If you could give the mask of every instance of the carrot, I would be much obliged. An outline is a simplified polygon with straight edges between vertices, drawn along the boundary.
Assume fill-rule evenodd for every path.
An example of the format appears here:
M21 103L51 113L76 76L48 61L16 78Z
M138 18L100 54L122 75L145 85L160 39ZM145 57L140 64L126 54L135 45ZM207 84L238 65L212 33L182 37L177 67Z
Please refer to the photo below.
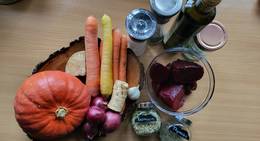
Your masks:
M119 72L119 80L125 81L126 83L126 71L127 55L127 43L128 45L127 36L125 35L123 35L121 39L121 44L120 57Z
M119 60L120 54L121 38L121 31L118 29L114 29L113 32L113 80L115 84L115 81L119 79L118 76L119 78Z
M104 96L109 96L112 94L113 86L112 60L113 47L112 46L112 22L110 17L106 15L105 14L102 18L103 37L103 43L101 67L101 75L100 84L101 94Z
M85 24L85 39L86 61L86 85L89 86L88 89L89 94L92 96L96 96L99 94L100 90L100 61L98 47L98 23L96 18L92 16L91 16L87 18Z

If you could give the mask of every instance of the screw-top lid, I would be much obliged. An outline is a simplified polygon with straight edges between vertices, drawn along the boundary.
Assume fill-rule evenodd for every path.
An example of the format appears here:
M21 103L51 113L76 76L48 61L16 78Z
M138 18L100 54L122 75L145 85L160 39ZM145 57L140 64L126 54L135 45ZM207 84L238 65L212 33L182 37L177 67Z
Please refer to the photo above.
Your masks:
M137 108L145 109L149 109L154 108L154 105L150 102L141 102L143 103L139 103L137 106Z
M223 0L201 0L203 3L204 4L210 7L216 6Z
M197 34L195 40L199 48L203 50L212 51L217 50L221 48L226 44L228 37L227 33L224 27L221 23L217 21L214 21L208 25L202 30Z
M126 29L130 37L137 40L143 41L149 38L155 33L157 24L157 21L153 14L147 10L140 8L139 8L131 11L127 16L125 21L126 27Z
M188 119L185 118L181 119L180 123L181 122L187 125L187 126L191 126L192 125L192 121Z
M171 16L169 17L173 16L178 13L182 6L182 4L183 0L150 0L150 5L152 10L157 14L161 16L165 16L166 17Z

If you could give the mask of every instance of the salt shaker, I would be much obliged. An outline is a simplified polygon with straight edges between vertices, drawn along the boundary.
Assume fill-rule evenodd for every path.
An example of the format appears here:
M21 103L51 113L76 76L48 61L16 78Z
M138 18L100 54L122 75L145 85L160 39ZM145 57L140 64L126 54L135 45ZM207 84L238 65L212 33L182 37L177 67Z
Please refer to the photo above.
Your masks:
M152 36L155 32L157 26L157 22L155 17L152 14L152 13L147 10L140 8L139 8L131 11L127 16L125 21L126 29L130 38L128 46L132 49L137 56L141 56L145 51L146 47L146 40Z

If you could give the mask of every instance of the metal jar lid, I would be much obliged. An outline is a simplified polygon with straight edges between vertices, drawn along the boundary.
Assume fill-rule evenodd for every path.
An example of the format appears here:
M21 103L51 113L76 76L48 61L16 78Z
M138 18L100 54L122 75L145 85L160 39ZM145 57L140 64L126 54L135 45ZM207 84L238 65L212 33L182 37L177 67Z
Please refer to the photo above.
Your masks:
M150 5L151 9L155 14L157 19L160 24L163 24L169 21L170 18L178 13L182 7L183 1L184 0L150 0Z
M144 109L149 109L154 108L154 105L150 102L141 102L143 103L139 103L137 106L137 108Z
M221 23L217 21L214 21L209 24L196 35L195 40L199 48L203 50L209 51L213 51L217 50L221 48L226 44L228 37L228 35L224 27Z
M131 11L127 16L125 20L126 29L128 33L131 38L136 40L143 41L149 38L155 33L157 25L157 21L153 14L149 11L141 8L139 8Z

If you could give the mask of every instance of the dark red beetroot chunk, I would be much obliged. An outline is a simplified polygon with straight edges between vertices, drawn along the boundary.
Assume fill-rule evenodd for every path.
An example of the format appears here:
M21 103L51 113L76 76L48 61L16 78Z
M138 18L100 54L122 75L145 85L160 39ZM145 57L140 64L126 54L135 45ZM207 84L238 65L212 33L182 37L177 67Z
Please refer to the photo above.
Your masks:
M169 74L169 70L163 65L159 63L156 63L152 65L150 71L150 76L153 82L159 83L163 83L163 82L167 81Z
M160 90L161 84L156 82L152 81L152 85L153 91L157 94L158 94Z
M172 110L176 111L183 106L183 105L185 101L185 95L184 86L182 85L169 85L171 86L166 86L162 87L159 93L159 96L162 100L166 104L171 107Z
M203 67L198 64L192 62L181 60L177 59L179 60L173 62L172 64L171 73L173 77L174 82L180 84L184 84L189 83L196 82L196 81L201 79L204 73Z
M193 83L188 83L184 85L185 94L189 95L190 93L191 95L192 91L196 90L197 86L197 83L195 82L191 82Z
M172 64L173 63L168 63L166 66L168 70L171 70Z

